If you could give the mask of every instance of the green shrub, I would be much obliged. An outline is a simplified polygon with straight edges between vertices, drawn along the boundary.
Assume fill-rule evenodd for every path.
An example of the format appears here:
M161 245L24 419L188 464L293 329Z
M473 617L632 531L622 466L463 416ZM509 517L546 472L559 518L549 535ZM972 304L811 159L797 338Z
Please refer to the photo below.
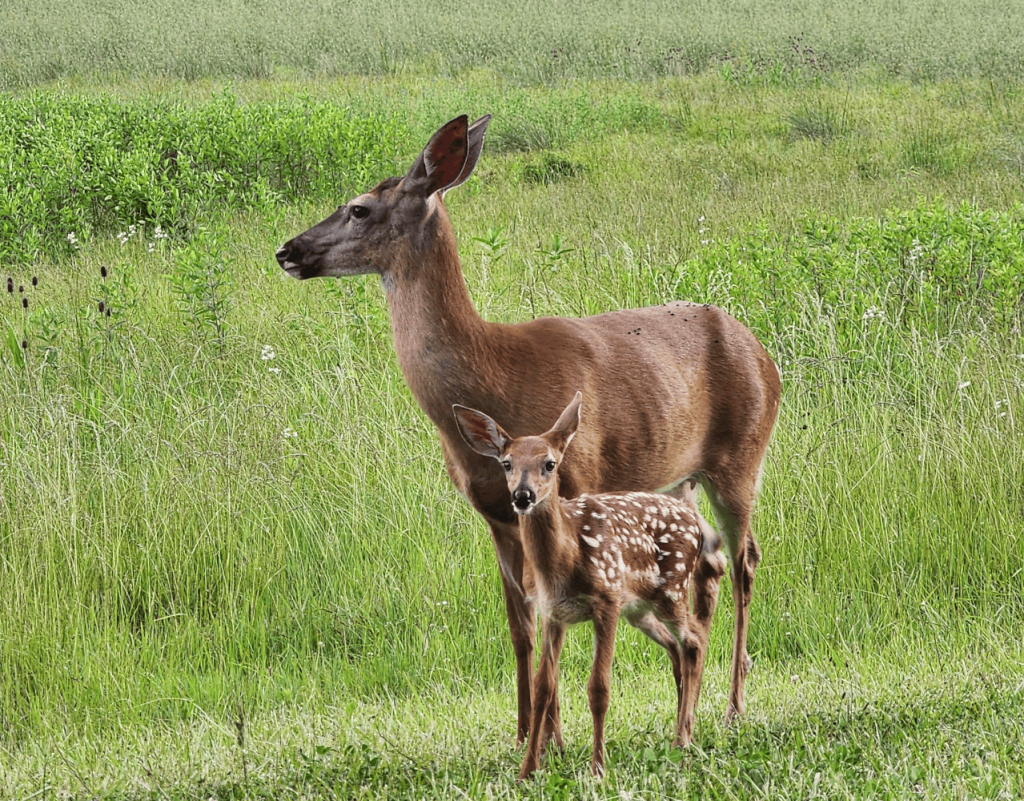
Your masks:
M273 201L312 197L330 198L360 189L391 170L395 156L407 138L399 123L372 113L357 114L328 102L299 98L275 102L243 103L226 91L205 104L185 105L162 99L124 101L110 97L90 97L60 94L34 94L24 98L0 97L0 256L6 263L29 264L41 257L66 254L93 236L126 232L130 225L160 226L174 237L188 236L202 218L217 211L267 208Z

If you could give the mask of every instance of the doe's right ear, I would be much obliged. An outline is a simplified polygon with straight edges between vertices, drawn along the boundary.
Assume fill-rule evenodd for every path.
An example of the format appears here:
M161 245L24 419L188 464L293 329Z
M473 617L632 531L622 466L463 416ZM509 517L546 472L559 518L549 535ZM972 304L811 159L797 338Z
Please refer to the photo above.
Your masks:
M452 408L462 437L473 450L482 455L500 459L501 455L511 438L493 419L481 412L455 403Z

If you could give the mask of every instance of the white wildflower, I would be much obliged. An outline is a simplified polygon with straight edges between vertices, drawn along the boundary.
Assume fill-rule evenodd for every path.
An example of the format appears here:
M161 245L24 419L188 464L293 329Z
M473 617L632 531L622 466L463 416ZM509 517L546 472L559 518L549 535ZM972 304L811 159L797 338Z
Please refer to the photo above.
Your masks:
M79 240L74 232L67 233L67 239L70 246L75 247L79 247Z
M912 267L923 254L923 247L917 238L912 239L912 245L911 249L908 253L907 260Z
M298 434L293 428L287 427L282 433L283 438L288 439L297 438Z
M272 346L266 344L262 346L261 355L261 360L266 361L271 360L275 358L276 354Z
M862 316L862 321L865 321L873 319L883 319L885 315L885 311L874 305L872 305L866 310Z
M959 383L956 388L959 392L960 391L965 389L971 385L971 381L970 380Z
M281 372L281 368L275 367L270 367L267 372L275 375L279 375Z

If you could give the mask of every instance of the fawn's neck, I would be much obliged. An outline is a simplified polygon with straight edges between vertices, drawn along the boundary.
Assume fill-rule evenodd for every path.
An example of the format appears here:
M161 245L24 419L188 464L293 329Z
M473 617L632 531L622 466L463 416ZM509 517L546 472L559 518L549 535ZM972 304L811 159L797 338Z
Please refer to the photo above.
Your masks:
M548 586L567 577L579 558L580 550L577 533L570 518L566 514L559 499L556 487L546 499L537 504L530 514L519 516L520 528L524 549L534 569L545 581Z

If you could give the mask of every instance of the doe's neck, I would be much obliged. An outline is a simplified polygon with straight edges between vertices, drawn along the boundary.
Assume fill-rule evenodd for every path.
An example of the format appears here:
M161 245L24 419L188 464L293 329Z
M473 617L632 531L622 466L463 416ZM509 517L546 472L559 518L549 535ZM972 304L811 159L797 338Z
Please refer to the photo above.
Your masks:
M465 282L450 221L441 202L435 199L432 213L423 224L421 247L411 247L382 278L390 309L396 350L404 368L408 360L455 348L464 349L471 346L485 334L486 324L478 314L470 298Z

